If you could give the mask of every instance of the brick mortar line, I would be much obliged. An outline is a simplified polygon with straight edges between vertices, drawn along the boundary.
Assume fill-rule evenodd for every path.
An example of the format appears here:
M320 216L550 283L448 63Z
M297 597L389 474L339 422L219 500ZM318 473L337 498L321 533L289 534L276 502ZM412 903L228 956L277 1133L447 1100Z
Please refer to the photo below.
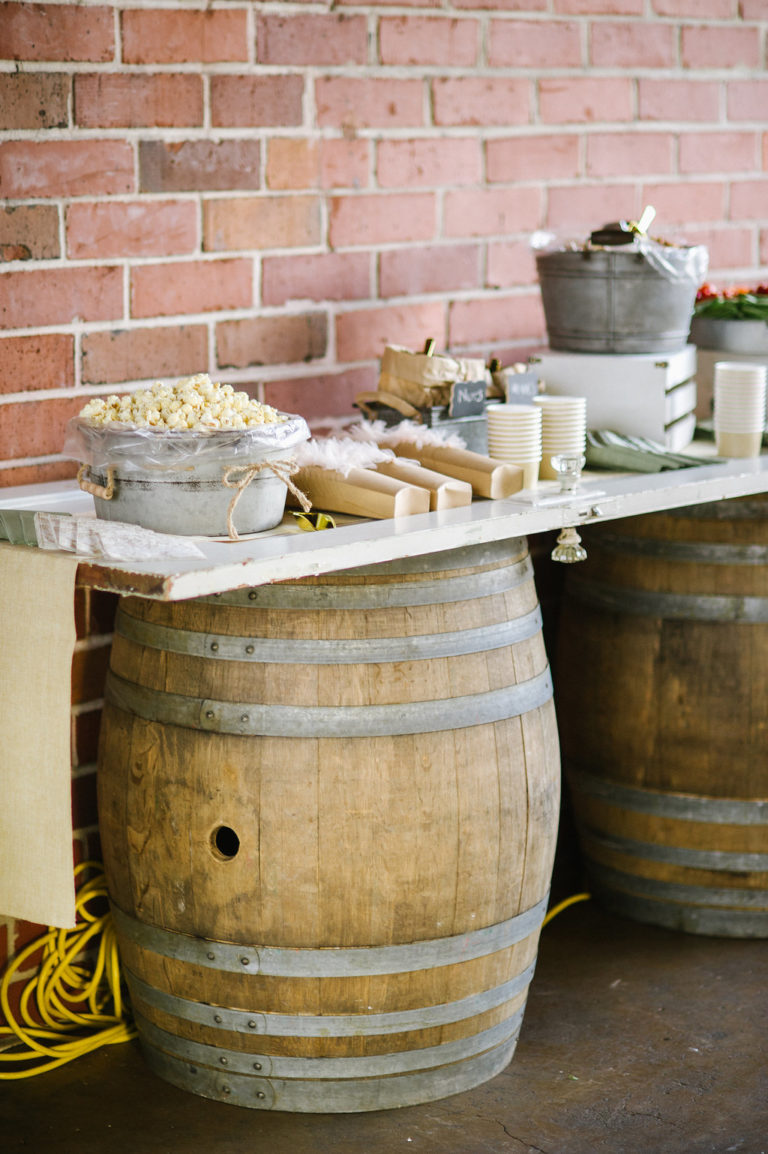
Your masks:
M314 379L318 376L340 376L349 371L378 366L379 358L373 357L365 359L341 362L334 360L255 366L244 369L229 370L214 368L209 374L224 383L249 385L255 388L269 384ZM170 380L180 379L187 375L182 373L142 378L114 383L107 382L93 385L84 385L78 389L45 390L0 396L0 407L12 404L33 404L41 401L80 399L85 400L108 392L119 394L147 387L147 382L157 379ZM14 466L22 461L47 462L60 461L60 454L42 454L34 457L11 459ZM8 460L0 460L0 469L8 465ZM498 344L500 342L482 342Z
M223 76L258 78L293 76L357 80L427 80L443 78L513 78L523 77L546 78L552 75L589 79L630 75L630 80L638 77L686 79L691 81L765 79L765 70L761 64L711 65L687 66L680 60L661 65L630 63L624 65L594 64L585 59L577 63L559 65L479 64L334 64L312 63L307 64L191 61L185 62L136 64L119 61L18 61L0 60L0 73L15 76L48 75L82 76L88 75L132 77L171 76L195 76L203 80ZM764 35L768 35L768 19L755 26ZM16 63L23 63L23 72L19 72ZM749 27L740 23L739 28Z
M592 21L607 22L627 21L638 22L651 19L659 23L689 21L694 27L734 23L738 20L740 26L764 22L759 18L753 21L743 22L738 18L704 16L700 17L657 14L650 3L646 0L645 11L636 14L610 13L563 14L537 11L508 12L502 8L477 11L449 6L443 9L417 8L408 4L394 4L382 11L378 6L362 2L345 6L341 15L369 15L377 19L391 15L404 16L424 15L431 18L480 19L484 16L506 20L537 19L544 21L553 17L566 22ZM242 11L256 16L262 14L283 15L286 11L293 15L335 15L330 7L318 10L318 4L298 0L245 0L237 4L229 0L184 0L186 10L194 12L219 11ZM146 0L118 0L113 5L112 0L77 0L80 8L113 7L116 13L123 11L144 11L147 7ZM178 11L178 0L153 0L152 9L174 12ZM71 6L72 0L46 0L47 6L64 8Z
M452 125L419 125L391 127L362 127L355 130L354 140L374 143L478 139L481 144L495 140L583 135L587 137L613 131L653 134L663 131L684 134L743 131L767 132L765 121L757 117L753 119L728 119L684 121L647 119L553 122L538 121L524 124ZM15 143L50 144L121 143L135 145L160 142L166 144L259 142L267 144L276 139L322 143L349 142L342 131L299 126L276 127L206 128L195 126L187 129L135 128L84 129L75 131L68 129L36 129L0 130L0 145ZM176 193L137 190L133 195L195 195L214 196L255 194L261 192L284 195L314 192L335 193L336 188L271 189L267 187L225 190L180 190ZM28 197L5 197L5 202L50 199L32 195ZM126 196L131 194L97 194L110 197Z
M52 464L56 465L61 464L64 459L60 454L49 455L37 457L9 458L0 460L0 475L13 469ZM2 499L3 488L0 486L0 499ZM72 461L73 469L77 462Z
M335 359L323 359L310 362L282 363L271 365L257 365L242 369L222 369L214 366L209 372L211 377L224 383L247 385L257 388L269 383L292 382L302 379L311 380L320 375L325 377L344 374L349 371L378 365L379 358L374 357L362 360L339 362ZM54 400L87 399L107 393L121 394L147 387L147 383L157 379L168 380L180 379L190 374L181 373L132 379L125 381L83 385L78 388L73 386L65 389L37 390L20 393L0 395L0 408L12 404L29 404ZM17 466L21 461L38 462L58 462L61 458L59 453L26 458L13 458L10 462ZM0 460L0 469L7 467L8 461Z
M326 315L330 321L348 314L402 305L415 306L421 303L444 301L451 303L469 300L529 295L539 287L535 282L500 287L484 285L474 289L459 289L448 292L434 291L415 294L398 294L394 296L361 298L353 301L307 302L285 307L281 306L245 307L239 310L215 312L215 323L248 320L278 320L305 316L309 313ZM31 332L38 334L70 334L77 331L85 335L111 332L116 328L146 328L158 329L208 323L212 314L176 314L138 319L118 317L87 323L80 322L76 327L67 328L59 324L48 326L42 325L0 330L0 339L27 335Z
M0 328L0 339L19 336L32 331L49 334L89 334L113 330L116 326L140 329L199 325L251 318L256 311L261 319L277 319L314 312L336 316L368 306L380 307L396 300L418 302L424 299L454 299L500 293L500 286L483 284L470 288L426 291L383 296L374 295L342 300L316 300L308 298L292 298L284 304L252 303L234 308L137 316L124 312L119 315L87 321L56 321L46 324ZM25 273L119 269L129 274L131 270L157 266L182 266L201 263L203 254L193 252L186 255L130 260L106 258L72 261L9 262L0 278ZM253 259L306 258L370 254L373 258L413 247L412 242L401 241L382 244L373 248L363 245L323 249L281 250L265 254L247 250L224 254L202 263L223 263ZM421 248L446 249L484 247L486 251L492 246L527 243L533 232L575 233L576 225L526 230L522 232L466 237L437 237L419 243ZM747 220L703 220L683 225L671 221L665 231L679 231L683 228L713 231L724 237L730 232L762 230L768 226L768 215ZM523 282L505 287L506 291L526 291L531 285ZM641 183L661 183L651 175ZM621 185L621 181L610 179L612 184ZM126 304L130 304L126 287Z

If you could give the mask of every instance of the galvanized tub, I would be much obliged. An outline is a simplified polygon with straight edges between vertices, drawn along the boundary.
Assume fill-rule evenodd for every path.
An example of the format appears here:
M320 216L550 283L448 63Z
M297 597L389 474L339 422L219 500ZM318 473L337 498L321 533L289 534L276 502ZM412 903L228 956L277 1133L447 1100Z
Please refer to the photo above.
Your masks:
M692 343L699 348L750 355L768 356L768 324L763 320L731 319L703 316L694 316L691 324L690 335Z
M550 348L563 351L619 353L670 352L684 347L687 342L699 280L697 274L676 279L656 270L641 249L609 249L586 247L574 251L556 250L537 253L536 260ZM664 259L673 262L677 253L682 268L689 260L698 268L696 249L668 249Z
M154 531L193 536L234 536L266 530L278 524L284 513L289 475L295 468L290 452L310 435L304 418L286 414L283 422L245 430L219 430L209 433L165 432L155 436L147 429L109 428L89 429L80 421L83 444L91 462L80 474L81 487L92 493L98 518L135 524Z

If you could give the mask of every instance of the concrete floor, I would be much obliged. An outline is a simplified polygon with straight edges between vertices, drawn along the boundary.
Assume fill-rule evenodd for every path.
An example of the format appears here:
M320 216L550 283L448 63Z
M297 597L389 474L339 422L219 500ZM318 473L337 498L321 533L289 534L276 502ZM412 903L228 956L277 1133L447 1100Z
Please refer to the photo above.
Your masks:
M407 1109L358 1115L294 1115L253 1111L205 1100L162 1082L145 1067L137 1042L106 1049L46 1075L0 1086L0 1149L5 1153L108 1154L395 1154L703 1154L768 1154L768 942L695 937L644 926L604 913L591 901L571 906L545 927L517 1053L506 1071L478 1088L441 1101Z

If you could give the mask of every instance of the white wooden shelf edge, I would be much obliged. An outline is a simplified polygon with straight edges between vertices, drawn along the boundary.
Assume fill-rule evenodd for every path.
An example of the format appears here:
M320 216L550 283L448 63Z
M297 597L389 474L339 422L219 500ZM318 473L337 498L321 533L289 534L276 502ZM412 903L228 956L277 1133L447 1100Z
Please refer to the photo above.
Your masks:
M701 503L758 494L768 490L768 456L713 465L704 463L715 449L704 446L701 466L654 474L586 473L581 487L566 504L534 504L524 496L498 501L475 501L468 507L392 520L346 523L326 532L273 532L234 542L196 538L205 557L119 563L82 558L82 582L90 586L170 600L181 600L246 586L264 584L493 541ZM0 490L0 508L40 509L92 515L92 500L70 481ZM542 485L536 496L551 497L556 491L555 484Z

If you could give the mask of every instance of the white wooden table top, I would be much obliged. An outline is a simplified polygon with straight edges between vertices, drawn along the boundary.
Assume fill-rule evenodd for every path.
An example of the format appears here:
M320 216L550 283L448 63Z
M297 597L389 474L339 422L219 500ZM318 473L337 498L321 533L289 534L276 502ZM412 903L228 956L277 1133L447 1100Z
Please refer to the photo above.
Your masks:
M166 600L181 600L250 585L258 585L482 543L668 509L760 493L768 491L768 456L713 464L714 444L698 441L684 451L701 457L702 465L662 473L642 474L585 472L578 492L562 500L556 482L541 482L536 490L499 501L476 500L468 507L390 520L370 521L337 515L337 528L313 533L298 530L290 513L279 528L234 541L194 537L203 557L119 563L83 558L78 569L78 583L121 593L134 593ZM72 481L0 489L0 508L43 510L93 516L93 500Z

